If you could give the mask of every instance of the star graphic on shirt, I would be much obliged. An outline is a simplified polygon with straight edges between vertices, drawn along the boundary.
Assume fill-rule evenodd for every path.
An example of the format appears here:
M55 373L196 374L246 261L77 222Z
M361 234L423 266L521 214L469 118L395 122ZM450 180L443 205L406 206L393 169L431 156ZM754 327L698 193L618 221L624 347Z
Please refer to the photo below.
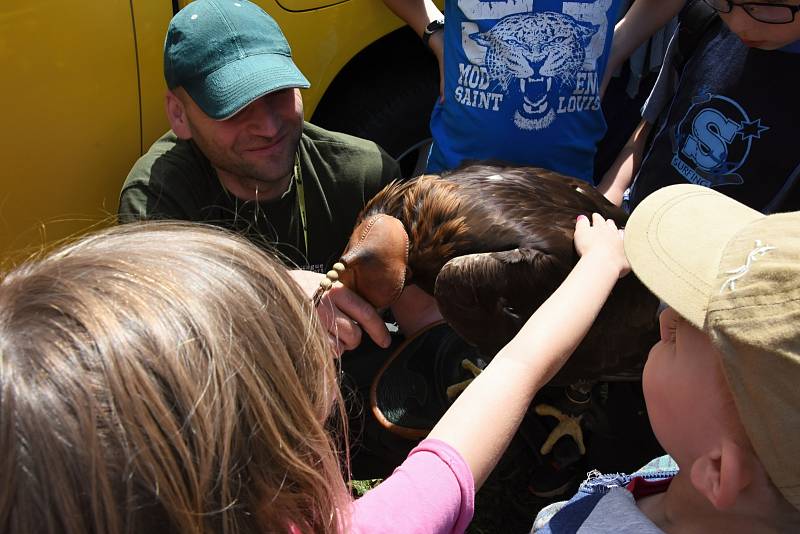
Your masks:
M757 119L754 121L744 121L740 124L740 128L737 134L741 136L744 141L746 141L752 138L760 139L762 133L770 129L770 127L762 126L761 119Z

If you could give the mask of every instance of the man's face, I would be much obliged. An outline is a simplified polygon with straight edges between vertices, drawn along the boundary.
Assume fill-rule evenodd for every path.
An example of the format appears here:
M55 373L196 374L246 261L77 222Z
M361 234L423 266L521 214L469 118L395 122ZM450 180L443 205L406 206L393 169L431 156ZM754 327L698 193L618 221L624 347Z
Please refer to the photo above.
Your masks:
M712 440L723 432L723 425L733 417L737 417L731 394L727 388L721 365L720 355L707 335L687 322L673 308L668 308L660 315L661 340L651 349L643 372L643 387L648 413L653 430L659 442L669 454L673 456L679 465L688 466L700 455Z
M767 50L773 50L782 48L800 39L800 17L797 13L793 22L784 24L769 24L760 22L754 19L740 7L734 7L730 13L719 13L720 17L731 30L738 35L747 46ZM781 0L773 3L766 0L760 0L767 3L791 5L795 6L800 5L800 0Z
M287 178L291 175L295 155L303 127L303 107L299 89L291 88L267 94L253 102L228 119L218 121L206 116L184 92L181 96L192 138L217 171L224 186L235 195L246 200L254 199L258 189L268 194L275 187L284 188L288 185Z

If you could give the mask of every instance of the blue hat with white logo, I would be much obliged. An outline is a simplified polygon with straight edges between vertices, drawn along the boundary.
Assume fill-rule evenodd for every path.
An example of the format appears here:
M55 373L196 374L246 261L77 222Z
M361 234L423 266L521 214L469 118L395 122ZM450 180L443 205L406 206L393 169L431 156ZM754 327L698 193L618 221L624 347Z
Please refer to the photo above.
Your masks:
M164 47L164 70L167 86L171 89L182 87L206 115L219 121L230 117L255 100L268 93L287 88L307 88L311 85L293 62L289 45L275 20L258 6L247 0L196 0L179 11L170 22Z

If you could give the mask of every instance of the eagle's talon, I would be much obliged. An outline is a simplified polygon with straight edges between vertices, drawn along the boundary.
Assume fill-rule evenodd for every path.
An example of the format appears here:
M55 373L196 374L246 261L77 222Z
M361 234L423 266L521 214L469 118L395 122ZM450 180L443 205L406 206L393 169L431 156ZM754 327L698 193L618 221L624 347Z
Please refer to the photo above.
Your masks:
M447 388L446 392L448 400L452 400L465 390L468 385L479 375L482 373L482 369L468 359L463 359L461 363L461 367L473 374L473 378L468 379L452 385Z
M584 455L586 451L583 439L583 432L580 425L583 415L573 416L565 414L553 406L545 404L540 404L535 406L535 411L538 415L555 417L558 421L557 425L550 433L540 450L541 454L545 455L550 452L557 441L562 437L567 435L571 436L576 443L578 447L580 454Z

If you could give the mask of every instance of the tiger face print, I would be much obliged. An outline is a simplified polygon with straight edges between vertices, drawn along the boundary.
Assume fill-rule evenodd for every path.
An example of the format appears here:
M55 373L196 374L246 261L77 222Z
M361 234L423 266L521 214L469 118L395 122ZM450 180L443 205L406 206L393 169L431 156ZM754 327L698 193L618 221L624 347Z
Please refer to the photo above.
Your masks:
M579 21L568 15L554 12L543 12L511 15L502 19L488 31L469 35L475 41L486 49L485 66L491 78L497 81L504 91L508 91L512 81L518 81L519 89L523 96L523 106L515 112L515 122L521 129L540 129L548 126L555 118L554 103L561 92L574 87L576 75L583 65L586 57L586 48L598 28Z

